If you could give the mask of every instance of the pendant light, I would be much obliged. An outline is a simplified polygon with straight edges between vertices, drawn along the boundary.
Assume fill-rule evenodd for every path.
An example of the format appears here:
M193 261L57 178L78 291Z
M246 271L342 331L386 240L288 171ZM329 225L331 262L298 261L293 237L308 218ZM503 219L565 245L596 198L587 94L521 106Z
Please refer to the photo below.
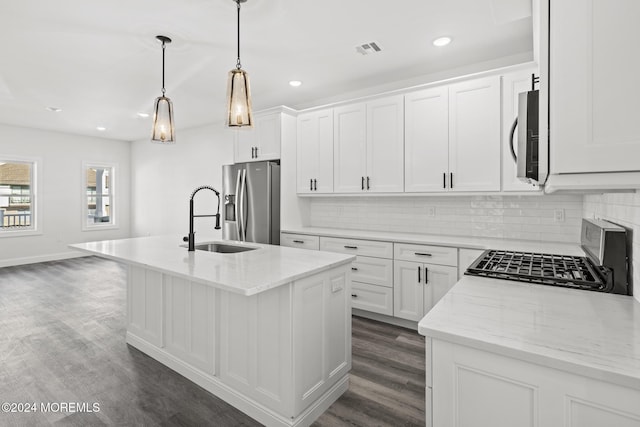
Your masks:
M240 3L244 3L248 0L233 0L237 5L237 61L236 68L231 70L229 73L227 92L227 112L226 123L228 127L252 127L253 125L249 79L248 74L241 68L240 53Z
M155 36L162 44L162 95L155 100L152 136L151 140L155 143L168 144L175 144L175 129L173 115L173 109L171 100L165 96L165 45L171 43L172 40L168 37L161 35Z

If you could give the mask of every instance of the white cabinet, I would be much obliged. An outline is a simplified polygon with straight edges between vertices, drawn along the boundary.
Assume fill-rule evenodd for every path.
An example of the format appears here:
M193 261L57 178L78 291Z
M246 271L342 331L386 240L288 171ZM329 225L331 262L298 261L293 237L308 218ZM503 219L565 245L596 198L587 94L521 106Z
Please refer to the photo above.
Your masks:
M411 93L405 96L405 192L434 192L447 190L448 156L449 133L448 124L448 90L447 86L443 86Z
M500 191L500 131L501 127L500 106L500 76L493 76L484 78L462 82L449 86L449 176L448 187L454 191Z
M282 246L313 250L319 250L319 237L317 236L299 234L287 233L281 233L280 244Z
M236 163L280 159L281 149L282 119L283 112L272 112L268 113L257 113L254 118L255 124L253 129L237 129L234 151L234 160Z
M511 129L514 122L518 115L518 98L520 93L530 91L532 83L532 74L537 73L535 69L526 70L507 74L503 76L502 113L502 191L538 191L540 187L536 184L529 184L521 180L516 177L516 163L512 156L511 139ZM514 151L517 147L517 128L514 137Z
M394 244L394 317L417 321L421 319L451 288L457 282L457 249L446 247L406 244Z
M403 147L404 139L404 128L403 95L398 95L368 102L348 105L334 109L334 191L338 193L386 192L402 192L404 185L403 165L404 161Z
M636 125L640 114L640 87L637 83L637 77L640 66L640 57L635 53L640 43L640 28L637 23L640 12L640 2L633 0L596 1L592 0L566 0L550 2L550 68L549 85L550 141L551 153L550 166L552 174L599 172L640 171L640 128Z
M640 427L640 391L519 360L439 340L432 339L432 351L427 356L427 369L432 377L431 401L431 412L433 427L466 426L484 426L501 427L524 426L565 426L598 427L605 426Z
M501 121L500 76L493 76L407 94L405 98L405 192L492 191L500 191L500 137Z
M302 194L329 193L333 192L333 109L326 109L298 115L297 120L297 193Z

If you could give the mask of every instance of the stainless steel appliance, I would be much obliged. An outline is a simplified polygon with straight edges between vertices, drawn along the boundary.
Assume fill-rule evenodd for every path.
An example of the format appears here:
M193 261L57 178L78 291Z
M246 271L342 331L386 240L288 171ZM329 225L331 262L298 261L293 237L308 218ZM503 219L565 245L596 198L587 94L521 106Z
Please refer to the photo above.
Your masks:
M535 85L539 79L532 74L532 90L518 94L518 115L511 128L510 137L510 147L512 156L516 164L516 175L520 180L532 184L538 183L543 185L546 177L541 175L540 171L541 167L540 162L545 160L540 158L539 125L539 90L535 90ZM517 128L517 144L514 149L514 135L515 137Z
M469 275L580 289L627 295L631 294L628 270L627 235L625 228L604 220L582 219L581 246L586 253L586 257L558 255L539 253L493 250L486 250L464 273Z
M222 191L224 203L223 216L223 238L229 240L236 240L269 244L279 244L280 240L280 165L279 161L241 163L223 166L223 187Z

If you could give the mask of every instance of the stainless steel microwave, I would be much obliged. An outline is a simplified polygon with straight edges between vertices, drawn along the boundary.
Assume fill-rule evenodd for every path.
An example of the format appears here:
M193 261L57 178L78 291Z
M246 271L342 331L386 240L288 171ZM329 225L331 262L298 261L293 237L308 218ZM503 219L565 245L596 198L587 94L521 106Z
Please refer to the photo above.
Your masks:
M531 90L531 91L520 93L518 100L518 115L512 126L510 136L510 145L512 156L517 165L516 170L517 178L531 184L538 183L542 184L539 173L540 160L539 139L539 90ZM515 137L517 128L517 143L514 148L514 135Z

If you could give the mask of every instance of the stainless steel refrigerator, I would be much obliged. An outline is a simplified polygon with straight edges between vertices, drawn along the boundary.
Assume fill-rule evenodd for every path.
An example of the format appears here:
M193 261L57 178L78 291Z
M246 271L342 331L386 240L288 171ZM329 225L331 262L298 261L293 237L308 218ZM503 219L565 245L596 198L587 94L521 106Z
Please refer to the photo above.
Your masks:
M223 238L229 240L236 240L279 245L280 239L280 166L279 161L266 161L262 162L241 163L223 166L223 192L224 208L222 213L223 219Z

